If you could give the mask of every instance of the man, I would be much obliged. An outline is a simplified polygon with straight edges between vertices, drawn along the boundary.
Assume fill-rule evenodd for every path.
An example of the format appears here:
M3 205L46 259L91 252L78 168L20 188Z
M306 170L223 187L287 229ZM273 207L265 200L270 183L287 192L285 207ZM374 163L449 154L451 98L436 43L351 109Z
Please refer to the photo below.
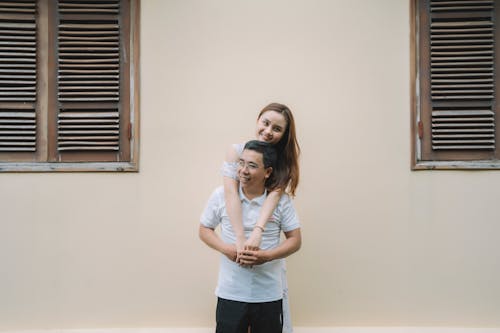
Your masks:
M216 290L218 298L216 317L217 326L216 333L246 333L249 326L252 333L277 333L282 331L282 263L279 259L287 257L298 250L301 245L300 225L291 200L287 195L283 194L272 216L263 230L261 248L255 251L244 251L239 258L239 263L235 263L236 257L235 236L225 209L224 192L223 187L219 187L212 194L202 215L199 231L200 238L209 246L222 254L220 264L218 283ZM266 180L272 177L273 167L276 163L277 153L269 143L253 140L246 144L239 161L238 175L240 182L240 196L242 203L243 224L247 238L253 229L266 195ZM220 223L221 229L220 236L213 231ZM280 234L283 230L286 239L280 243Z

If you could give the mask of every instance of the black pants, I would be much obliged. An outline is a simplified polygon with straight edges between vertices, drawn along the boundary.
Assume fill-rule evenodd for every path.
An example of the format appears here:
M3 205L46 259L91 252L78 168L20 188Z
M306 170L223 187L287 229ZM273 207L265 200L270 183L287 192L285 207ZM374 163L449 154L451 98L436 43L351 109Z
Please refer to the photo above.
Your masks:
M260 303L249 303L234 301L218 298L216 313L216 333L247 333L250 326L250 333L281 333L283 324L282 317L282 300Z

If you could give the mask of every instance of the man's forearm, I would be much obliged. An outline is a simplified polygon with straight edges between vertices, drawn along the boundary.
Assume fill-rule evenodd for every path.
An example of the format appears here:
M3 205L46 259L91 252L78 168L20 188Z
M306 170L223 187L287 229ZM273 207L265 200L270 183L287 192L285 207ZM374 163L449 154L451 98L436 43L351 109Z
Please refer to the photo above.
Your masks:
M213 229L200 225L199 228L199 236L202 241L210 247L215 250L227 256L229 259L234 261L236 258L236 249L234 244L227 244L223 242Z
M266 255L269 259L268 261L285 258L289 256L299 250L301 246L301 233L299 228L286 233L285 232L286 239L277 247L266 251L268 255Z

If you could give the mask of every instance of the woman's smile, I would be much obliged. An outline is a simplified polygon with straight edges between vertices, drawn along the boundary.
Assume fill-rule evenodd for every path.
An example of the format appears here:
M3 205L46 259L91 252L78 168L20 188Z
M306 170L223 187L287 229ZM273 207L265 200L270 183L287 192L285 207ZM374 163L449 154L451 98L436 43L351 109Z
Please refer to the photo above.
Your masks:
M263 113L259 118L257 122L257 138L258 140L267 142L272 144L276 144L280 141L284 134L287 124L285 117L281 113L274 111L270 110Z

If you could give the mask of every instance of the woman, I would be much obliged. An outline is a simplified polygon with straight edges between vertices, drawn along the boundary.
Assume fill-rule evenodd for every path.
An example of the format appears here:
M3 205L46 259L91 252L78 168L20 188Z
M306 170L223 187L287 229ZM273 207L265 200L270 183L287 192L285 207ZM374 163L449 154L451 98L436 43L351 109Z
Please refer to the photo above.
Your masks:
M246 240L242 219L242 213L237 172L237 166L244 144L233 145L228 151L222 171L223 175L226 208L233 229L236 235L236 245L237 255L236 262L239 262L239 255L245 250L255 250L259 248L265 226L277 205L282 193L286 193L293 197L299 182L299 166L298 161L300 153L300 148L297 141L293 115L287 106L277 103L271 103L262 109L257 119L256 134L256 140L269 142L275 146L278 152L278 164L273 173L273 182L267 187L268 195L264 203L259 217L254 228ZM286 271L284 260L283 261L283 332L292 332L287 292Z

